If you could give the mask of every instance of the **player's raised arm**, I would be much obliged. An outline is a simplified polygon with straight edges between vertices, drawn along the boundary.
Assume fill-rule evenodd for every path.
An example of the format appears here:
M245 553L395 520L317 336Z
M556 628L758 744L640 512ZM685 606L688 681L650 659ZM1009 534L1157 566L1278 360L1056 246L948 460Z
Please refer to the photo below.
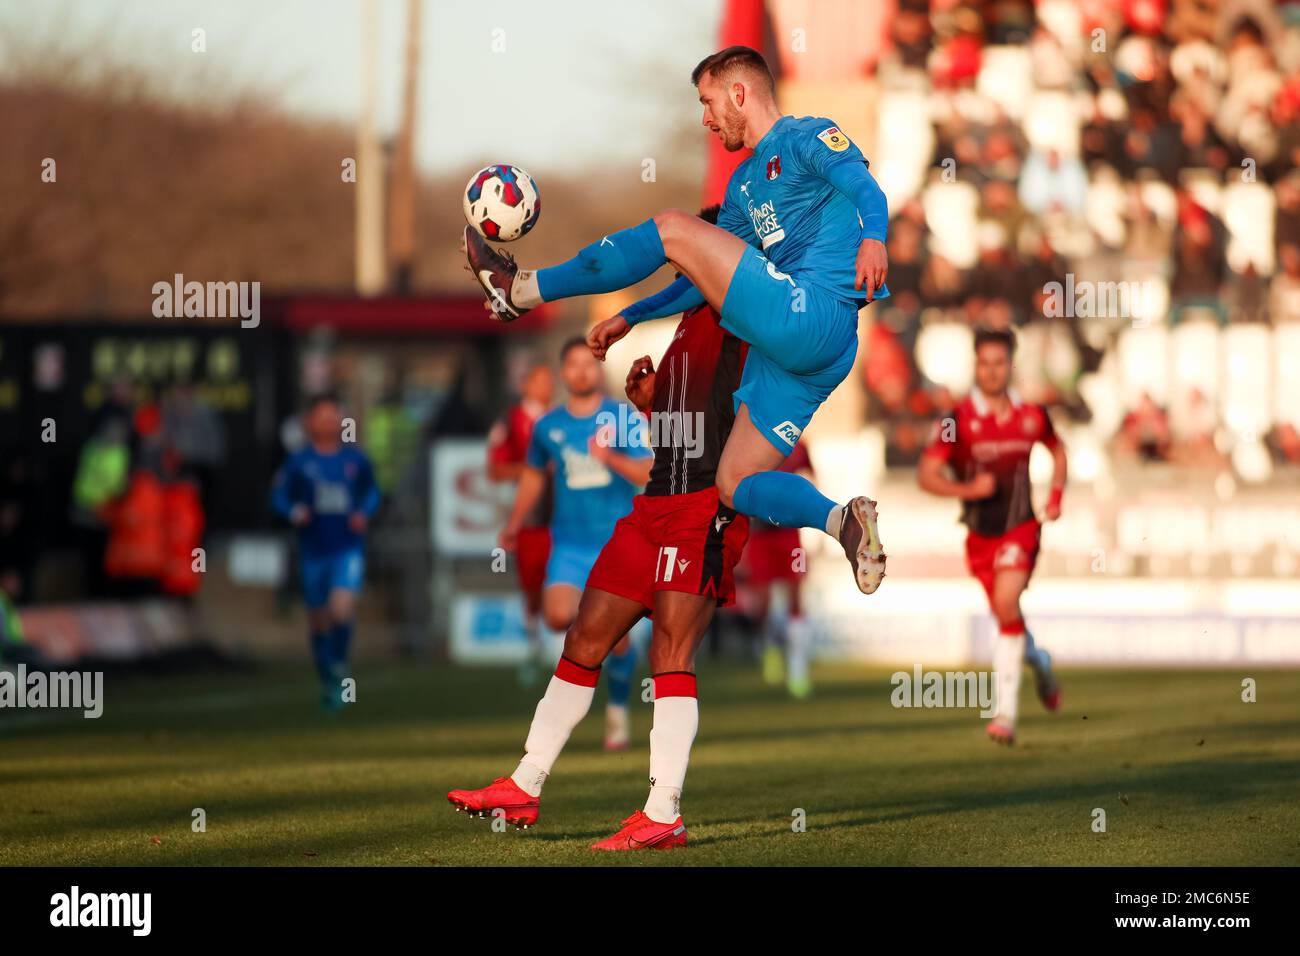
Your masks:
M801 149L799 157L811 171L823 178L850 200L857 212L862 225L861 242L857 253L855 287L864 290L867 302L884 286L887 276L887 255L885 246L889 220L887 199L869 170L869 164L861 152L838 127L826 120L825 128L798 141Z

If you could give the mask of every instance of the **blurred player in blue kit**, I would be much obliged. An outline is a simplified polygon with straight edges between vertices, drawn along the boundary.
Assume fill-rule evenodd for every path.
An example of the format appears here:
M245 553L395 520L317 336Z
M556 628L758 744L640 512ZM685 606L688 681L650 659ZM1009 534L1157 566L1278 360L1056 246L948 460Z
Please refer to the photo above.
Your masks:
M633 499L648 480L654 457L643 429L629 431L621 443L616 424L629 422L639 413L606 395L602 387L602 369L581 337L566 342L561 351L560 376L568 392L567 400L538 419L532 432L512 512L500 537L501 546L515 552L525 520L545 494L548 471L554 483L550 555L546 567L542 607L547 626L556 631L567 631L577 617L579 601L592 568L619 519L630 512ZM631 640L624 634L604 663L608 697L605 728L605 746L612 751L627 748L629 735L628 704L637 655Z
M308 444L287 459L275 478L272 493L272 508L297 528L302 592L308 611L311 650L321 686L321 706L330 711L343 705L344 680L350 676L349 653L355 625L355 602L363 584L365 564L364 543L369 522L380 504L380 493L369 458L353 444L342 441L342 418L338 400L323 394L312 400L304 417Z

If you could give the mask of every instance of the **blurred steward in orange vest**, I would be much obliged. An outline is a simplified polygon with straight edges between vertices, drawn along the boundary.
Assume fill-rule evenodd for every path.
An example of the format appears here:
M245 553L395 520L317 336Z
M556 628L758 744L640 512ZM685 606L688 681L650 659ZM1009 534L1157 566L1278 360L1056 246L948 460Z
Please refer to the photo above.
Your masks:
M125 493L105 507L105 517L109 527L109 538L105 556L105 570L116 591L125 595L150 593L156 590L165 562L165 522L163 504L163 487L159 474L161 462L161 417L156 405L148 404L139 407L134 416L133 427L137 437L137 452Z

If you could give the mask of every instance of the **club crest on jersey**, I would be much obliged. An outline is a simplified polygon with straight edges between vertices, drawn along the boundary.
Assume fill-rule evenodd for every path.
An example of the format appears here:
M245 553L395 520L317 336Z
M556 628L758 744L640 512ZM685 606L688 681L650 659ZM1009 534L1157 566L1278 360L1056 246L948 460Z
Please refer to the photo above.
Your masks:
M999 551L994 562L996 567L1014 567L1020 564L1025 556L1022 548L1014 542L1009 542Z
M850 141L838 128L833 126L828 128L817 135L818 139L822 141L824 145L834 152L841 152L847 149Z
M767 166L767 180L772 181L778 178L781 172L781 164L779 155L775 155L769 159Z
M801 429L792 422L788 420L776 426L772 430L776 435L793 448L801 435Z

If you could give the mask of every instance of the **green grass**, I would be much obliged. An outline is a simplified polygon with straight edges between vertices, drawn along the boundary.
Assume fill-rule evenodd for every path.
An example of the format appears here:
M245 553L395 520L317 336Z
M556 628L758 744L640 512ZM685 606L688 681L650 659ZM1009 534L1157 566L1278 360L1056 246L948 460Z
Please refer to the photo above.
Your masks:
M887 672L846 667L819 670L816 697L799 703L761 684L756 669L704 664L702 718L683 803L693 845L678 853L594 854L586 849L644 801L650 706L634 705L634 749L618 756L601 752L597 714L580 726L550 781L538 829L501 832L453 811L442 796L452 786L478 786L513 769L538 691L517 689L510 672L413 665L364 667L358 674L358 704L333 717L318 714L306 668L165 677L108 677L105 716L94 722L61 712L0 711L0 864L405 865L889 864L1210 865L1300 864L1300 673L1247 671L1259 681L1259 703L1240 702L1241 672L1066 672L1064 713L1046 716L1026 689L1018 747L1008 751L989 744L974 711L892 709ZM207 832L191 832L191 811L200 806L207 813ZM1107 813L1107 833L1090 829L1097 806ZM790 827L795 808L806 810L806 833Z

